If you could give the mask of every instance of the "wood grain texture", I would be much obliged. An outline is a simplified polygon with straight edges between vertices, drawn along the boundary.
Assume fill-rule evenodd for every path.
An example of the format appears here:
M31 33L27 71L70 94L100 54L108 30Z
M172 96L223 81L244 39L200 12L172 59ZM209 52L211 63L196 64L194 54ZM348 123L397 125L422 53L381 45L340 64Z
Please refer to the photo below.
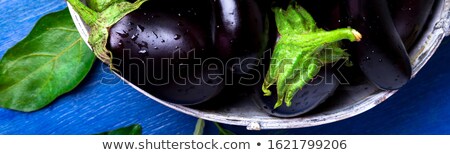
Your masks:
M94 134L134 124L142 124L144 134L193 134L196 118L174 111L155 102L136 91L121 81L110 72L107 66L97 61L86 79L73 91L59 98L49 106L39 111L31 113L23 113L4 109L0 109L0 134ZM387 101L367 112L352 118L331 124L308 128L287 130L247 131L243 127L223 126L239 134L450 134L450 67L447 66L450 59L450 40L446 39L434 56L414 80L413 80ZM66 8L64 0L0 0L0 35L0 58L6 50L25 37L39 18L48 13ZM205 134L217 134L217 129L210 123L206 124Z

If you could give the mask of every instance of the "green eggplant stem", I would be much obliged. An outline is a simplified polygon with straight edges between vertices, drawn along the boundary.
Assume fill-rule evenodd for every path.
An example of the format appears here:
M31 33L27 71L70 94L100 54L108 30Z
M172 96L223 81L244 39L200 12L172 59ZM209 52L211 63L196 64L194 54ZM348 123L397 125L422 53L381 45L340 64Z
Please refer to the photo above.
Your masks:
M86 24L90 27L90 30L88 42L91 46L97 58L98 58L103 62L110 65L111 70L116 70L112 63L112 55L110 51L106 47L108 40L109 32L109 28L115 24L121 19L130 13L137 9L144 3L149 0L137 0L132 3L125 1L117 0L113 1L109 1L107 8L102 7L101 12L97 12L91 9L82 3L78 0L68 0L75 10L81 17Z
M362 40L362 35L357 31L351 28L342 28L330 31L326 31L317 27L313 17L303 8L295 4L291 4L286 10L279 8L274 8L275 17L276 23L280 36L276 44L273 55L271 59L269 70L263 83L262 90L265 96L269 96L273 93L268 88L276 83L277 99L274 109L278 108L285 102L287 107L293 105L291 101L297 92L317 75L321 67L329 63L333 63L343 59L348 59L349 55L344 50L340 48L339 42L345 39L353 42ZM330 50L332 53L325 53Z
M110 5L115 4L119 2L123 2L126 0L86 0L86 5L91 9L95 11L99 12L103 11L109 7Z
M96 21L97 21L99 17L99 13L91 9L82 3L78 0L67 0L72 6L74 10L78 13L85 23L89 26L93 26Z

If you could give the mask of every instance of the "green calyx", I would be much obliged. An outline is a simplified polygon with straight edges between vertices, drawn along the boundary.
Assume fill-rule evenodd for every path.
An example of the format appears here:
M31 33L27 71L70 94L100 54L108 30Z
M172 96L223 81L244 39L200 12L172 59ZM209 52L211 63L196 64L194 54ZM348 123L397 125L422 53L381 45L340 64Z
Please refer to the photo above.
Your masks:
M112 26L125 16L133 11L138 9L142 4L149 0L137 0L133 3L121 0L103 0L106 3L101 3L101 6L95 6L96 9L94 10L88 7L82 3L78 0L66 0L71 4L74 9L91 29L88 41L92 48L96 56L102 61L110 65L112 70L113 69L111 61L112 61L112 56L110 51L106 47L108 39L109 33L109 28ZM98 2L90 2L98 4L101 0L97 0Z
M313 17L303 8L297 5L291 5L285 10L278 8L274 8L275 17L276 23L280 36L275 48L271 61L269 70L266 75L262 90L265 96L271 96L270 86L276 83L277 97L277 101L274 107L275 109L281 106L285 102L288 107L292 105L291 100L297 92L317 75L321 67L329 63L333 63L342 59L348 59L349 55L344 50L340 48L339 41L346 39L353 42L362 40L362 35L354 29L348 28L343 28L330 31L326 31L317 27Z
M106 9L113 4L120 2L126 1L124 0L86 0L86 5L91 9L95 11L100 12Z

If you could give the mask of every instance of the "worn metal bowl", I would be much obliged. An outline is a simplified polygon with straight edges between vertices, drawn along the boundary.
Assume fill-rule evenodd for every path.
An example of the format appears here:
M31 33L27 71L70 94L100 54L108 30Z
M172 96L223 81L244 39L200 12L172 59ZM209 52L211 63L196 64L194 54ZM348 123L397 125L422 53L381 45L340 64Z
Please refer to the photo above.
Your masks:
M280 118L271 116L266 113L255 104L251 97L242 97L227 106L220 108L210 109L192 108L169 103L160 100L156 98L128 82L127 82L138 91L166 106L186 114L207 120L233 125L246 126L248 130L275 129L281 129L298 128L314 126L330 123L349 118L362 113L372 108L381 103L394 94L397 91L384 91L376 89L373 85L368 82L355 86L341 86L331 98L327 100L324 104L314 111L298 117L292 118ZM413 77L416 75L432 56L445 36L450 35L450 0L442 0L437 2L431 18L427 24L426 29L422 37L416 44L411 53L411 59L413 71ZM87 42L89 27L85 25L78 15L68 3L70 12L75 24L83 39Z

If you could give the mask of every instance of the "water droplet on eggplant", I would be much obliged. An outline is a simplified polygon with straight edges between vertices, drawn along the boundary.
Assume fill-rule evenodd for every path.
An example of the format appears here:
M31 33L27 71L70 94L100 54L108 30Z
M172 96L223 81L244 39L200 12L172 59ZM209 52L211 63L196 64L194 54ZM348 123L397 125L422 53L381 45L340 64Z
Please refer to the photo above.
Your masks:
M153 35L157 38L159 38L159 36L153 31L152 30Z
M131 36L131 40L136 41L138 38L138 34L135 34Z
M127 32L123 31L121 32L116 32L116 35L117 33L120 37L125 38L129 37L129 34Z
M141 41L141 43L135 43L137 44L139 48L148 48L148 43L144 41Z
M182 37L180 35L176 34L175 34L173 38L174 40L178 40Z
M140 32L144 32L145 28L143 26L139 25L137 25L137 30Z
M140 50L139 52L140 54L144 54L148 52L145 50Z

